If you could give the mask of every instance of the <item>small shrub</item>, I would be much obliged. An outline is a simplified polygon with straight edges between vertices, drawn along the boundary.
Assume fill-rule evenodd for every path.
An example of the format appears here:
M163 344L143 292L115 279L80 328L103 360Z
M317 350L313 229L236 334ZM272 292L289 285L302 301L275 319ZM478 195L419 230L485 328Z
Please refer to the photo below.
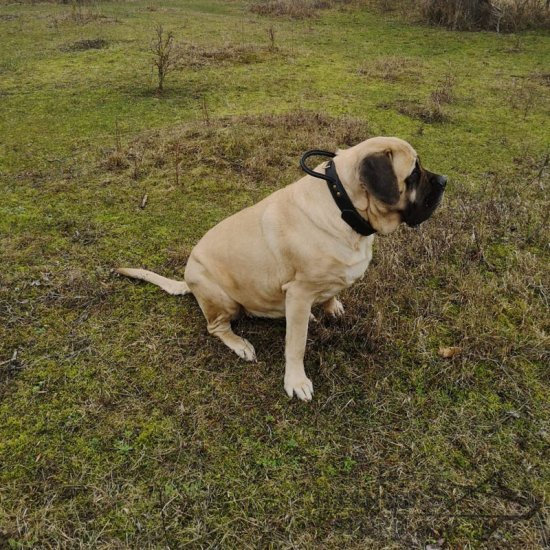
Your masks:
M115 150L110 152L105 159L103 164L107 170L114 171L121 170L128 167L128 161L126 155L116 148Z
M455 82L455 78L451 74L447 74L442 81L438 84L436 88L430 95L431 101L440 105L443 104L449 104L453 102L455 98L454 91Z
M494 19L497 15L493 6L490 0L424 0L420 6L420 11L423 18L430 23L447 27L454 30L461 29L477 29L490 28Z
M497 11L495 31L514 32L530 28L550 28L550 2L543 0L494 0Z
M532 112L538 101L540 95L540 91L536 83L526 79L514 79L510 88L508 97L511 108L520 113L525 120L531 111Z
M275 43L276 34L275 29L272 24L267 30L268 37L269 41L269 50L273 52L277 50L277 47Z
M84 8L82 2L78 2L74 0L71 3L71 8L70 19L75 23L83 25L88 23L102 18L103 17L98 11L94 11L92 7L88 7ZM68 3L67 1L62 3Z
M157 73L158 80L157 93L162 94L164 90L164 85L167 75L178 67L180 56L175 44L174 35L172 31L165 32L162 25L156 26L156 33L155 37L151 42L150 50L153 55L152 61Z

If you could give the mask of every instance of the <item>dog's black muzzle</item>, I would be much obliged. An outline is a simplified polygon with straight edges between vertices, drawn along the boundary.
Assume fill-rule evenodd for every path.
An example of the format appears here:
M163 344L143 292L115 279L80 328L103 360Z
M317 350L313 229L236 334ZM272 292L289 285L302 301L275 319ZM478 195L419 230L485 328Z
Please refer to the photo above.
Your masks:
M423 176L416 188L416 192L413 200L409 204L402 214L402 219L408 225L413 227L419 225L430 217L439 205L446 187L448 179L446 176L424 171Z

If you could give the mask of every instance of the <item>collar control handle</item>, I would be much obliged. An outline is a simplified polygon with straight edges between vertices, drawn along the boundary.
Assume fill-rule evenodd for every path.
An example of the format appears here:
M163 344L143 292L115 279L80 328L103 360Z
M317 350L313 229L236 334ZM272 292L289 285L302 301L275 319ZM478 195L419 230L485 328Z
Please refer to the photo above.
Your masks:
M333 158L337 155L334 153L322 150L312 150L303 154L300 161L300 165L302 169L308 174L314 177L320 178L330 182L332 180L325 174L323 174L310 169L306 164L307 159L313 156L322 156L330 158Z

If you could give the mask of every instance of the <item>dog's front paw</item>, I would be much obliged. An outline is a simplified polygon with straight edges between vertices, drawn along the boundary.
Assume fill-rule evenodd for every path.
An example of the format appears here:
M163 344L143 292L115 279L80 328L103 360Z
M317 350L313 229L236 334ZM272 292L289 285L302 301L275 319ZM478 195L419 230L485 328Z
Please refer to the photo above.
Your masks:
M334 317L342 317L345 311L343 304L336 298L333 298L327 302L324 307L324 311L328 314Z
M310 379L305 376L305 373L297 376L285 376L284 385L285 390L288 396L292 398L294 394L303 401L311 401L313 394L313 385Z

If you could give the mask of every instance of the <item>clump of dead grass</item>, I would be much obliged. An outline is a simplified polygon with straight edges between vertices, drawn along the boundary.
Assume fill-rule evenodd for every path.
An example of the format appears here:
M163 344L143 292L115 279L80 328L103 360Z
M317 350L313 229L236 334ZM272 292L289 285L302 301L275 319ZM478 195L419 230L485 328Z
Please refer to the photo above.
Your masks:
M84 39L73 42L62 47L61 49L68 51L84 51L92 49L104 49L109 45L108 41L100 38L94 39Z
M283 181L285 170L292 166L297 167L297 159L302 152L313 147L334 149L353 145L369 137L368 124L362 120L344 117L335 117L303 110L279 115L266 115L222 118L204 123L194 123L173 129L169 132L154 133L131 142L124 147L106 151L102 163L107 169L119 171L131 166L130 151L137 149L144 152L141 164L141 173L157 169L172 171L179 162L193 166L231 172L239 177L245 185L254 187L260 185L277 186Z
M417 119L425 123L439 123L448 122L450 118L446 107L454 102L456 98L455 93L455 86L456 80L453 75L448 74L439 81L434 89L424 101L403 99L399 99L391 103L384 103L379 106L383 108L394 108L399 112L409 117Z
M411 100L401 99L395 101L391 103L384 103L379 106L383 108L394 108L400 113L411 118L413 118L429 124L434 123L443 123L449 121L449 117L441 103L434 101L430 94L430 96L425 102Z
M270 51L275 51L252 44L239 44L227 43L217 47L206 48L193 43L189 43L181 45L181 64L193 68L200 68L214 65L237 64L246 64L260 62L266 59L266 54Z
M110 171L114 171L121 170L128 167L129 163L128 154L123 153L119 148L112 149L114 150L109 150L103 159L103 165L106 169Z
M430 97L431 101L440 105L445 104L450 104L454 102L455 98L455 91L456 79L452 74L448 73L438 83L435 89L431 92Z
M424 0L418 2L391 0L373 0L372 4L382 11L394 11L399 10L403 16L416 19L434 25L441 26L454 30L489 30L499 32L516 32L522 30L534 28L550 28L550 7L545 0Z
M531 80L538 82L546 86L550 86L550 72L537 72L531 74L530 77Z
M535 29L537 28L550 29L550 4L544 0L494 0L496 15L493 20L494 30L506 32L516 32L527 29Z
M407 79L420 79L423 63L419 60L395 55L393 56L381 56L364 63L358 70L358 74L371 78L381 79L390 82L398 82Z
M541 79L514 78L508 87L508 99L510 107L516 112L520 114L525 119L535 110L541 99L540 89L537 82L545 82Z
M77 25L87 25L87 24L99 21L106 22L116 22L116 20L101 13L97 7L93 5L83 5L83 3L72 2L69 10L61 15L51 16L51 26L56 27L60 24L67 23L71 23ZM68 2L61 2L66 4Z
M314 17L319 10L328 9L350 3L353 0L303 0L299 1L293 0L256 0L250 7L251 12L261 15L265 15L277 17L286 17L296 19L302 19Z
M496 14L490 0L425 0L419 4L420 16L425 20L433 24L447 27L457 31L459 29L464 30L486 28L490 26Z

